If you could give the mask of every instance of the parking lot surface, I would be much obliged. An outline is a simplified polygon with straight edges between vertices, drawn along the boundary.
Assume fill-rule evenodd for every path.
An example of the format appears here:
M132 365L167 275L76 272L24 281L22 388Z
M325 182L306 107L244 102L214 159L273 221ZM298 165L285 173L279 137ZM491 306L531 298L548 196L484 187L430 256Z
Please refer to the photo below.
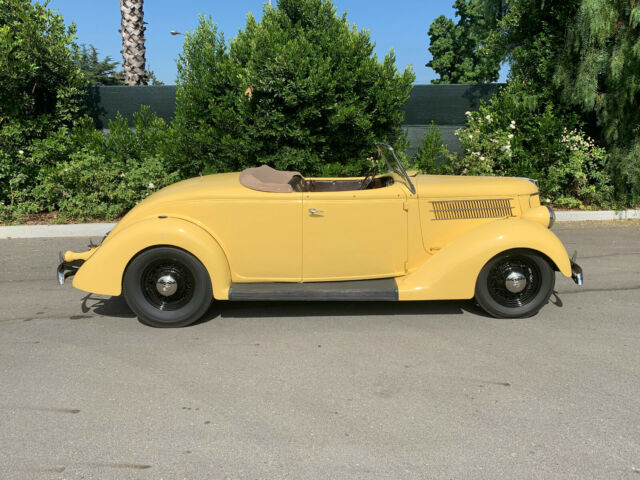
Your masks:
M85 247L87 238L0 240L0 479L506 479L640 479L640 222L562 224L553 228L571 252L577 248L586 283L581 288L558 274L553 300L534 319L504 320L488 318L471 301L394 303L216 303L203 322L185 329L161 330L140 325L121 299L89 295L54 281L58 250Z

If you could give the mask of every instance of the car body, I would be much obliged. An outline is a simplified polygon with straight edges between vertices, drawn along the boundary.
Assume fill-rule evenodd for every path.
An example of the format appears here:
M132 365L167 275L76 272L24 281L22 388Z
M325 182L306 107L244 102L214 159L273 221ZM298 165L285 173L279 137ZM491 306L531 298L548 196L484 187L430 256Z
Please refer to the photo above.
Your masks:
M554 217L550 209L541 205L537 184L525 178L407 175L390 146L379 143L378 149L387 166L387 173L354 178L304 178L296 172L279 172L268 167L192 178L164 188L138 203L98 245L85 252L66 252L58 270L59 281L74 273L73 286L89 292L115 296L123 294L142 321L155 326L182 326L196 321L212 300L447 300L476 298L482 307L497 317L532 316L550 298L556 270L582 284L582 272L550 229ZM171 306L183 287L200 283L204 290L196 295L192 291L187 302L201 301L197 309L179 314L185 299ZM535 283L535 290L527 300L521 295ZM163 320L167 310L175 313Z

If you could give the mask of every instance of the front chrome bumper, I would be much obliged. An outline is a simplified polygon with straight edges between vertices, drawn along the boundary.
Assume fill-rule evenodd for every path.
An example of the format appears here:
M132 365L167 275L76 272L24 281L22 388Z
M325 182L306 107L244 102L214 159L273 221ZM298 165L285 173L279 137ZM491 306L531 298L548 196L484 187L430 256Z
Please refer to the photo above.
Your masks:
M583 271L581 266L576 263L577 255L577 250L570 260L571 264L572 278L577 285L582 286L583 284Z

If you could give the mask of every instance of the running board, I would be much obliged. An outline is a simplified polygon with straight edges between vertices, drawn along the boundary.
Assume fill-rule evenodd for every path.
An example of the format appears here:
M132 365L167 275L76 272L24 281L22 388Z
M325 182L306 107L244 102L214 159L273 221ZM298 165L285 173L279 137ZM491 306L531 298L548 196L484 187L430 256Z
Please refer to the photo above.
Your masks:
M232 283L229 292L229 300L236 301L398 301L398 291L396 282L394 278L386 278L384 279L328 282L294 283Z

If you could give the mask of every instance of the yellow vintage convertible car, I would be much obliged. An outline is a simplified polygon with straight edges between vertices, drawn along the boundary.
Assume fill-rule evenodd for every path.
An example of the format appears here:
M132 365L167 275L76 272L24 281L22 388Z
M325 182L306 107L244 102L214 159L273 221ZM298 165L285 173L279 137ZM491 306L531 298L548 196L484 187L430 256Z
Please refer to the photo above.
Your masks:
M389 171L380 174L375 166L365 178L305 178L297 172L275 170L265 165L238 173L217 174L186 180L165 188L143 200L124 217L99 245L79 253L67 251L57 271L60 284L72 274L74 287L88 292L115 296L122 295L141 321L154 327L180 327L196 322L208 309L212 301L295 300L392 301L474 299L492 316L514 318L534 315L548 300L554 288L556 270L582 284L582 269L568 255L561 241L550 231L555 216L547 206L541 206L538 187L528 179L510 178L407 175L390 145L378 144L378 150Z

